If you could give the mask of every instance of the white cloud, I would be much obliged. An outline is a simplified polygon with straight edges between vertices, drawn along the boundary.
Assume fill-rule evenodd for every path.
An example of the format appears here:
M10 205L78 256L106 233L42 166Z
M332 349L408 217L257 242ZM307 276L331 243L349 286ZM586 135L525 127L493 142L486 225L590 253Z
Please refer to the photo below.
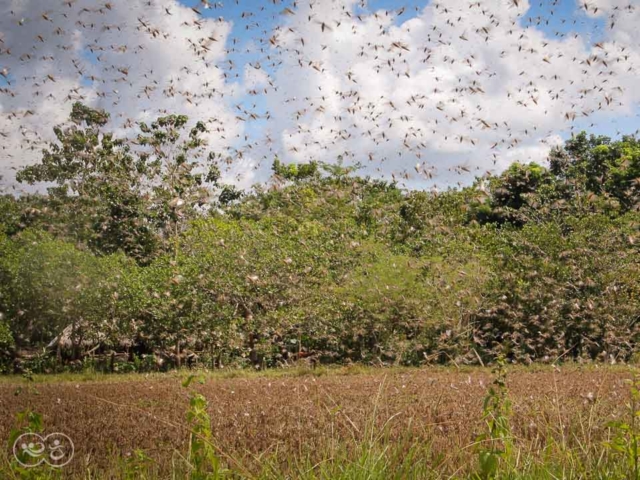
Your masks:
M36 159L44 140L51 140L53 126L64 121L68 116L72 101L78 100L110 111L115 128L131 121L148 120L165 113L182 113L196 119L207 120L212 131L208 139L213 150L220 151L237 142L244 129L226 102L227 84L222 70L216 65L226 57L224 46L231 29L229 22L203 18L189 8L179 5L173 0L155 0L151 6L141 1L115 0L105 3L82 0L56 4L54 9L49 3L36 0L22 0L0 6L0 29L3 33L0 49L0 69L7 68L9 84L0 96L0 129L9 139L3 146L6 157L0 167L0 174L11 173L10 169ZM29 152L28 147L35 147L37 152Z
M521 26L520 17L530 9L526 0L434 0L412 18L385 11L365 13L357 0L298 1L292 15L280 15L275 29L254 28L241 42L251 53L251 63L231 66L227 50L233 24L223 19L204 18L173 0L138 1L112 0L108 9L88 0L60 4L50 11L36 0L14 1L0 8L0 71L6 67L11 84L0 95L0 132L7 134L5 168L37 157L26 149L67 117L69 106L65 99L78 99L110 110L116 124L150 118L163 111L185 113L194 118L210 120L212 148L219 152L238 152L242 155L229 166L229 178L238 176L242 185L265 179L275 153L287 161L328 160L362 161L367 167L363 173L407 179L415 187L432 181L449 184L490 169L501 170L513 161L543 161L550 145L558 143L574 122L600 124L637 113L640 99L635 73L640 66L640 8L629 8L629 0L589 0L586 14L603 20L602 42L590 44L591 31L552 37L532 26ZM257 6L250 22L261 20ZM582 0L575 7L584 9Z
M640 42L629 42L629 34L621 31L632 25L635 13L616 13L620 28L608 29L604 43L592 47L580 34L552 39L536 28L520 26L519 17L529 9L529 2L512 0L470 2L466 0L435 1L416 17L396 25L392 16L383 11L358 18L352 11L354 1L319 2L322 8L303 6L276 33L283 63L274 76L279 90L270 97L276 123L281 126L281 146L288 160L303 161L313 158L333 160L340 154L362 161L372 154L374 171L401 173L426 160L435 170L439 181L454 182L459 178L451 173L505 168L511 161L544 161L549 143L544 140L569 128L575 119L606 111L613 117L638 108L640 92L633 86Z
M267 84L269 79L269 75L262 69L251 65L245 65L244 71L243 82L247 92L254 90L259 89Z

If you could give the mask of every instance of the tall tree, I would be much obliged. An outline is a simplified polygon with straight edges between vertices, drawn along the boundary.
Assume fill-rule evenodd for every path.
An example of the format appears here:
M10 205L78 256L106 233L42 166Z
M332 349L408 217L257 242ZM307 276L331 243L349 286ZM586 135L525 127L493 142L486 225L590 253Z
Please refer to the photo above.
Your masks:
M188 128L189 118L183 115L170 115L159 118L150 124L140 123L140 132L134 139L120 138L106 131L110 115L75 102L72 108L69 125L55 127L56 140L43 153L41 162L24 168L17 175L18 181L30 183L50 182L56 184L48 188L48 205L64 218L64 223L72 226L65 233L103 253L110 253L121 250L144 263L156 254L182 227L188 219L192 218L212 201L212 194L219 186L220 172L217 166L220 157L208 152L204 135L207 131L203 122L197 122L193 128ZM221 188L227 201L229 187Z

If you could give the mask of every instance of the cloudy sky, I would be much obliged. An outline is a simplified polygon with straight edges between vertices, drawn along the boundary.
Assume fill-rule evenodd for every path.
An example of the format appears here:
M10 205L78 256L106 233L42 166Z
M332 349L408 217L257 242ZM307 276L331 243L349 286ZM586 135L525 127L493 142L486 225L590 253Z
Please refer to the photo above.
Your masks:
M274 155L289 163L315 160L363 164L362 173L397 180L413 188L469 182L476 175L503 170L512 162L544 161L549 148L581 129L614 137L635 133L640 127L640 89L636 82L640 64L640 0L431 0L314 0L227 0L222 2L190 0L5 0L0 3L0 174L4 188L13 186L15 170L38 159L40 150L52 136L52 127L65 121L75 100L110 111L114 131L133 133L137 122L176 112L208 123L210 150L224 154L226 179L245 187L267 178Z

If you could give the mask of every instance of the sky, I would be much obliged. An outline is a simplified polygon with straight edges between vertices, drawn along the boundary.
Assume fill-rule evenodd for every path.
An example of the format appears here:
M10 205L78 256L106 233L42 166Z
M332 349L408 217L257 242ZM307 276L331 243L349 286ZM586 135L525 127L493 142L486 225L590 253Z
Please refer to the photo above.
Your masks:
M74 100L109 111L112 121L108 127L120 135L134 135L137 124L171 112L206 122L210 150L220 154L225 180L244 188L268 179L275 156L286 162L320 161L362 165L360 174L397 181L407 188L443 188L470 183L474 177L500 172L514 162L545 162L549 151L580 130L616 137L640 130L640 90L636 85L640 62L640 0L359 0L228 0L223 2L186 0L4 0L0 8L0 188L19 191L14 179L16 170L41 158L41 151L53 138L53 126L65 123Z

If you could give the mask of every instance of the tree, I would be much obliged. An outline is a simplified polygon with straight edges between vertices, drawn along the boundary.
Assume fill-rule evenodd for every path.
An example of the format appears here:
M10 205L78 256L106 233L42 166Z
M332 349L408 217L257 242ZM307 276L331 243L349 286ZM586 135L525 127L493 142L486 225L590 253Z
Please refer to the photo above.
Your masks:
M477 203L472 205L471 217L482 223L493 223L502 224L506 222L520 226L527 222L526 216L521 210L525 207L530 206L532 198L544 185L548 185L553 179L545 168L535 163L526 164L514 163L499 176L488 178L489 202Z
M24 168L16 175L17 181L32 184L51 181L57 185L48 188L48 206L54 210L53 218L60 216L63 220L74 217L65 234L86 243L97 252L108 253L121 250L138 259L147 258L155 252L157 240L146 216L147 205L141 191L144 177L149 172L147 163L133 154L127 141L104 131L110 115L101 110L95 110L76 102L72 107L69 126L58 126L54 128L56 139L43 154L41 162Z
M185 225L187 220L194 217L199 209L209 204L213 188L219 186L220 174L214 153L206 153L207 142L201 136L208 131L203 122L199 121L186 133L188 117L183 115L170 115L159 118L150 124L140 123L141 134L137 136L137 143L141 148L137 155L148 168L145 179L150 191L149 199L155 222L165 239L174 235Z
M22 223L21 214L21 206L16 198L10 195L0 195L0 233L4 233L10 235L12 235L19 231Z
M319 176L319 166L318 162L312 161L308 163L292 164L284 164L276 157L273 163L272 168L275 177L286 180L299 182L299 181L316 178Z
M54 130L57 141L44 151L41 162L23 169L17 175L18 181L27 183L52 182L57 185L48 189L47 203L69 227L65 235L88 244L96 252L111 253L121 250L144 264L163 249L185 224L212 203L211 197L215 189L222 188L222 202L229 202L240 197L240 193L228 186L220 186L219 156L207 152L207 144L204 138L207 130L203 122L197 122L192 128L188 128L188 117L181 115L170 115L159 118L150 124L140 123L140 132L134 139L118 138L105 130L110 115L75 102L72 108L69 127L58 126Z
M550 171L559 179L573 181L585 185L588 190L597 194L601 193L608 170L608 147L611 143L611 138L604 136L597 136L593 135L587 136L586 132L582 132L566 141L564 147L552 149L549 157Z
M0 310L6 318L18 344L29 344L46 343L68 326L72 326L71 340L77 356L77 348L83 338L88 339L99 330L98 326L109 317L110 295L115 288L116 279L122 270L113 260L118 257L97 257L89 252L77 249L74 245L53 238L45 233L31 230L27 230L10 239L5 238L0 241L2 256L0 263Z
M586 191L593 194L615 199L618 203L622 212L637 209L640 203L640 142L634 136L624 136L618 141L612 141L609 137L592 135L587 136L586 132L582 132L567 141L563 147L552 150L549 159L551 173L565 185L565 189L574 196L581 191Z
M608 161L608 177L604 186L606 190L619 201L624 211L640 209L640 141L634 137L624 136L621 142L616 142L611 149L615 151L613 158Z

